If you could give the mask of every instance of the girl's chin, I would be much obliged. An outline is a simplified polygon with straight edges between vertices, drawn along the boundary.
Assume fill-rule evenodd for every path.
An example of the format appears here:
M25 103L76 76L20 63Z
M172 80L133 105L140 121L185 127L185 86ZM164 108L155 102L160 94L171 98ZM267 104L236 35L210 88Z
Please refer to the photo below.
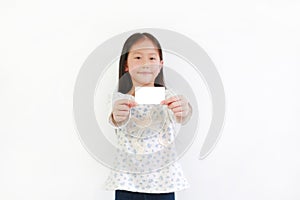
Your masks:
M143 79L143 80L136 81L143 84L153 83L155 81L151 79L152 80L147 79Z
M154 86L154 82L140 82L135 86L138 87L143 87L150 86Z

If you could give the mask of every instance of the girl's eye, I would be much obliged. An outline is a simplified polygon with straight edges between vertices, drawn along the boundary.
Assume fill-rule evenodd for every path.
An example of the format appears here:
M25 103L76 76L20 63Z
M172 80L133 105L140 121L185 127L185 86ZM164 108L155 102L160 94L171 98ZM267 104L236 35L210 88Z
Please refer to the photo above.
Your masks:
M141 59L141 57L137 56L138 57L133 57L136 59Z
M150 60L156 60L156 58L155 57L151 57Z

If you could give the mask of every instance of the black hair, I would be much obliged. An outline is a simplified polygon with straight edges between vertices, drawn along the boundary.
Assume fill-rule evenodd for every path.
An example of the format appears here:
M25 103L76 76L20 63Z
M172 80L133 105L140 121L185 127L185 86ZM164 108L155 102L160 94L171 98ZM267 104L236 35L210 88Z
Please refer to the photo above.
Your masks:
M152 35L148 33L136 33L132 35L125 41L123 47L119 62L119 75L118 92L120 92L124 94L128 93L132 88L133 85L132 82L129 72L125 71L125 69L129 52L132 46L139 40L143 38L147 38L151 40L154 45L156 46L159 53L160 60L163 60L163 58L161 46L158 40ZM163 68L162 67L154 82L154 87L166 87L165 85L163 72Z

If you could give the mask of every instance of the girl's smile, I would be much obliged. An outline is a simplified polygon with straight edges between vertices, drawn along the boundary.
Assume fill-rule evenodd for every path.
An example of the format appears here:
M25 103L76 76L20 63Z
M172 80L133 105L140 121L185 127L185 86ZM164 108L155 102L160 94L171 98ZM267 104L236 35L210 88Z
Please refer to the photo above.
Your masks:
M150 72L138 72L138 74L146 75L150 75L154 73Z

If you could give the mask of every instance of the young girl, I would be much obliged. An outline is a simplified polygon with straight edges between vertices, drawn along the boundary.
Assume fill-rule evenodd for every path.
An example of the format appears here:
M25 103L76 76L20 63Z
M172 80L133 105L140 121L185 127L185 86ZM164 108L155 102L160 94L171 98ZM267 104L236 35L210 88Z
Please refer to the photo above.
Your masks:
M188 188L189 184L184 176L180 165L176 160L176 153L174 143L176 130L175 125L179 123L183 125L188 122L191 116L192 109L186 98L182 95L175 95L171 90L167 89L164 82L162 49L157 39L152 35L148 33L137 33L130 36L124 44L119 64L119 77L118 92L114 93L112 102L113 108L109 118L110 125L115 129L118 142L118 157L115 163L115 167L112 171L106 182L106 189L115 190L115 200L175 200L175 192ZM134 100L136 87L166 87L165 100L160 105L154 104L137 104Z

